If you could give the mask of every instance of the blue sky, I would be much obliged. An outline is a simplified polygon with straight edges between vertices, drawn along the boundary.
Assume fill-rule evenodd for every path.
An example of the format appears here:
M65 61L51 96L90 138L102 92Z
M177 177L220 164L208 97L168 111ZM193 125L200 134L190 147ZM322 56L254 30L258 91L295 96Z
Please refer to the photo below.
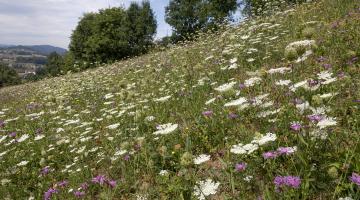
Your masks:
M143 0L0 0L0 44L33 45L48 44L65 48L67 48L70 40L69 38L73 29L75 29L80 17L87 12L94 12L102 8L106 8L116 6L120 6L127 7L132 1L139 2ZM169 2L169 0L150 0L150 3L156 15L158 26L156 38L160 38L171 34L171 27L164 21L165 7Z

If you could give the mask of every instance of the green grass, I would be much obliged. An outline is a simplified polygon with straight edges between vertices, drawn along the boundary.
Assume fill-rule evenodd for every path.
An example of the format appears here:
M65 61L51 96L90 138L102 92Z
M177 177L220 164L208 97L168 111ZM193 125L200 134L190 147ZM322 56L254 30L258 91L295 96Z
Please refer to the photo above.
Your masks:
M215 194L205 197L211 199L336 199L343 197L360 198L360 186L350 181L352 173L360 174L360 116L359 111L360 61L355 59L360 57L360 3L355 0L324 0L297 6L290 10L268 17L249 20L236 27L226 27L214 34L201 34L196 42L187 42L163 51L159 51L104 67L0 90L0 120L7 121L0 133L0 196L4 199L42 199L49 188L57 189L58 193L52 195L52 199L76 199L74 193L85 181L90 186L85 191L84 199L138 199L142 196L148 199L197 199L194 188L202 181L209 179L220 184ZM312 47L313 54L302 62L287 59L284 55L285 47L290 43L307 39L316 40L316 47ZM234 154L232 145L247 144L269 132L276 134L276 140L259 146L254 152L247 154ZM322 117L332 118L337 122L320 130L322 138L313 135L321 128L307 118L317 108L325 108ZM276 189L274 182L275 176L299 176L301 183L297 189L286 186ZM298 149L290 155L282 155L272 159L264 159L263 152L275 151L280 147L294 147ZM154 135L157 125L168 123L178 124L177 130L166 135ZM98 174L117 181L117 187L111 188L106 182L102 185L94 183L90 180ZM337 80L328 84L320 84L318 73L328 71ZM235 106L225 107L225 104L241 97L246 98L248 107ZM214 89L232 81L237 83L227 92L220 92ZM308 83L292 91L291 85L306 80L313 80L315 86L310 87ZM192 160L202 154L210 155L210 160L197 165ZM242 85L251 77L261 78L260 83L247 87ZM270 74L268 70L287 66L292 71ZM245 171L235 171L235 165L242 162L248 163ZM302 126L298 132L290 128L292 122L299 122ZM302 113L298 107L300 102L309 102L307 107ZM292 80L288 86L275 85L280 80ZM50 170L49 174L41 175L41 170L48 165ZM236 58L237 69L227 69ZM167 96L172 96L162 103L155 99ZM30 137L21 142L14 142L26 134ZM68 183L64 188L57 183L66 179ZM258 115L267 111L275 111L264 117ZM268 94L262 101L253 98ZM29 161L24 167L17 165L22 161ZM167 170L167 174L160 176L160 170ZM216 98L214 102L205 104L211 98ZM113 130L107 126L118 124ZM328 97L320 98L324 94L333 94ZM17 136L7 136L14 131Z

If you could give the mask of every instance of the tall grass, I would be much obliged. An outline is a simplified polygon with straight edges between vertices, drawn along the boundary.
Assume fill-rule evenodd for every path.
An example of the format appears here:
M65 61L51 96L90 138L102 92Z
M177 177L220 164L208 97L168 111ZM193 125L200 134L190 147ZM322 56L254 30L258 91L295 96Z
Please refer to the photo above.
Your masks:
M0 89L0 163L0 196L4 199L173 199L334 199L349 197L359 200L360 147L359 143L360 121L359 106L360 94L359 89L360 4L355 0L323 0L297 6L269 17L248 20L236 27L227 27L215 34L203 34L195 41L182 44L161 52L156 52L108 66L19 86ZM313 45L288 46L296 41L315 41Z

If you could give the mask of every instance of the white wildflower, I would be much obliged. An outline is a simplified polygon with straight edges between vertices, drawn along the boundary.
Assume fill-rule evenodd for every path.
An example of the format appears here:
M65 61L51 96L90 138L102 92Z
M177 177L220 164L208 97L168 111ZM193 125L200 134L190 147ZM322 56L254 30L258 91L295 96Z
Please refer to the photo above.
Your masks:
M168 96L161 97L153 100L156 102L165 102L169 100L172 96L170 95Z
M155 120L155 117L153 116L147 116L145 119L145 120L150 122L151 121Z
M249 175L251 176L246 176L243 180L247 182L250 182L253 178L253 176Z
M311 108L309 102L307 101L303 102L305 103L297 104L296 107L299 111L300 113L304 113L304 111L310 108Z
M318 75L318 79L322 80L321 84L324 85L330 84L331 83L337 80L337 78L336 77L332 77L333 73L328 71L323 71L317 74Z
M178 124L167 123L169 124L165 124L157 126L157 131L156 131L152 134L157 135L165 135L170 133L174 131L178 128Z
M7 136L1 136L0 139L0 143L1 143L9 136L5 135Z
M300 82L293 84L295 85L290 86L289 89L294 92L300 87L303 87L307 85L309 83L307 82L309 81L305 80Z
M286 48L286 50L292 48L296 48L296 49L300 47L310 47L316 44L315 40L302 40L304 41L299 41L293 42L286 46L285 50Z
M349 197L344 197L342 198L337 199L339 200L355 200L353 198Z
M309 56L313 54L313 51L312 50L308 50L296 60L295 63L299 63L305 61Z
M325 128L329 126L333 126L337 124L338 123L334 120L336 119L331 117L327 117L318 122L317 126L321 129Z
M239 106L247 102L247 99L243 97L240 97L240 98L227 103L223 106L227 107L234 106Z
M57 128L56 131L56 133L64 132L64 129L62 128Z
M21 162L16 165L19 166L24 166L28 164L30 162L28 161L21 161Z
M160 176L165 176L169 174L170 173L166 170L161 170L159 173Z
M121 149L117 151L116 151L114 155L115 156L120 156L125 154L126 153L128 152L125 150L121 150Z
M245 85L247 87L254 86L256 84L260 83L262 79L259 77L252 77L252 78L245 80L244 86Z
M255 61L255 59L253 58L248 58L250 59L245 60L250 63Z
M6 185L6 184L11 182L11 180L7 179L2 179L1 181L1 185Z
M328 138L328 133L326 131L318 129L316 129L312 131L308 134L310 135L312 140L319 139L320 139L324 140Z
M216 194L218 188L220 184L219 182L214 182L210 179L205 180L207 181L198 181L196 186L194 188L194 195L200 200L205 200L207 196L209 196L215 194Z
M39 135L36 135L34 139L35 141L43 139L45 136L46 135L41 135L43 134Z
M251 143L244 145L240 143L241 144L235 145L233 145L230 151L231 152L235 154L250 154L259 148L260 147L256 144Z
M275 85L284 86L288 86L291 82L291 80L280 80L276 82Z
M107 94L103 97L106 99L106 100L111 98L115 96L111 93Z
M113 124L106 127L107 128L111 130L118 128L120 125L120 123L115 123L117 124Z
M213 89L219 92L226 92L232 89L233 87L236 83L237 82L233 81L232 82L221 85L218 87Z
M274 70L274 68L267 71L267 73L271 74L278 73L284 74L286 72L291 71L291 68L285 67L281 67L279 68L275 68Z
M230 60L231 65L232 64L236 63L238 60L236 57Z
M320 98L329 98L334 96L338 94L339 93L328 93L320 95Z
M24 141L28 139L29 137L29 135L27 134L22 135L18 140L17 138L17 142L19 142L19 143Z
M210 155L202 154L198 156L199 157L194 158L194 162L197 166L198 165L205 162L210 160Z
M270 133L271 132L265 134L267 135L263 136L262 136L253 140L252 143L255 143L261 146L262 145L263 145L271 141L275 141L277 138L276 134Z
M205 105L208 105L212 103L217 99L215 98L213 98L211 99L206 102L205 101Z

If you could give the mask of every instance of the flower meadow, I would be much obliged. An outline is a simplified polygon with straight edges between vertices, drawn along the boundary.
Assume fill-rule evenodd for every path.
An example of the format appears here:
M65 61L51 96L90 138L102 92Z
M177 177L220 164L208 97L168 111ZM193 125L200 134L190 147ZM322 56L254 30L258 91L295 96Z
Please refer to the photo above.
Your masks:
M321 0L300 5L266 16L246 20L235 27L225 26L215 33L201 33L195 41L182 43L162 51L157 50L149 54L79 73L74 73L29 84L0 89L0 199L132 199L136 200L169 199L212 199L216 200L235 199L360 199L360 5L357 0Z

